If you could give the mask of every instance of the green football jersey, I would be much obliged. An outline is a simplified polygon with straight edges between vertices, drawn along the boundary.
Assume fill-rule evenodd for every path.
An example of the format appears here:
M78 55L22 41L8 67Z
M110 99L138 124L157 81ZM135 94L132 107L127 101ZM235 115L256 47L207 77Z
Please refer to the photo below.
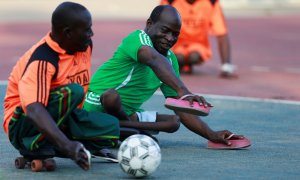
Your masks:
M144 64L138 62L137 57L139 48L142 46L147 46L154 47L150 38L143 30L136 30L125 37L115 52L112 58L101 65L92 77L89 87L89 92L92 92L88 99L88 94L84 104L84 108L90 111L99 110L99 97L103 92L109 89L115 89L120 95L123 107L126 114L130 115L137 111L141 111L140 106L153 95L159 87L165 96L177 96L176 91L160 81L151 68ZM179 77L179 68L177 59L173 52L169 50L165 60L171 64L177 76Z

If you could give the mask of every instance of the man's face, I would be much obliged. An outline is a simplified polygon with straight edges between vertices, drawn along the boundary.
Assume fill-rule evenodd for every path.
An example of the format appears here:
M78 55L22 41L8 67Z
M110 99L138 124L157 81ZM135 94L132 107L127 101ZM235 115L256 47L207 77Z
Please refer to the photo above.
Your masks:
M91 38L93 35L92 26L92 22L90 13L88 11L84 11L78 15L78 19L70 29L70 33L69 40L70 49L73 53L78 51L81 52L86 51L86 50L91 43Z
M173 16L171 17L162 13L159 20L158 21L154 23L150 20L147 21L147 33L150 37L153 43L155 49L160 53L164 55L167 55L168 50L177 42L178 38L180 32L181 24L179 17L175 17Z

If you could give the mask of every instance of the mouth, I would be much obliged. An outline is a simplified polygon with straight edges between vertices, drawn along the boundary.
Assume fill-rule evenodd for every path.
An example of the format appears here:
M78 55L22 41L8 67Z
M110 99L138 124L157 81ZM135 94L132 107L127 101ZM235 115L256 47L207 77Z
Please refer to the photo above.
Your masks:
M169 50L171 48L171 44L169 43L161 43L161 47L166 50Z

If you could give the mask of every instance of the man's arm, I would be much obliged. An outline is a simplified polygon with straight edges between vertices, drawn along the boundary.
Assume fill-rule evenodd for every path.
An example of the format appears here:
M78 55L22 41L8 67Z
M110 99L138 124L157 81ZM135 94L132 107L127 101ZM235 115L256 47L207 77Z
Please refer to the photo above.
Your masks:
M174 71L172 67L169 63L165 58L164 56L163 56L154 49L148 46L143 46L139 48L138 53L138 61L141 63L145 64L151 68L159 79L164 83L171 87L172 88L177 92L179 97L180 97L186 94L191 94L191 93L179 78L177 78Z
M52 118L48 112L41 103L31 103L33 104L29 104L26 108L27 112L27 115L29 119L32 123L38 130L40 132L46 136L48 140L60 149L65 149L70 143L69 139L65 136L57 126Z
M234 133L227 130L218 131L214 131L204 122L197 116L191 114L175 111L175 112L180 118L180 120L185 126L186 127L193 132L209 140L217 143L221 143L225 144L230 145L230 142L225 138L227 138ZM234 135L233 137L237 139L241 139L244 137L241 135Z
M177 93L177 98L179 98L185 95L192 94L187 88L181 80L176 76L174 71L172 67L166 59L166 58L156 51L155 49L148 46L141 46L138 51L138 62L148 65L154 72L156 75L161 81L169 86L174 89ZM211 106L211 104L207 102L206 101L204 97L196 95L192 95L194 96L188 96L184 99L189 101L191 106L192 105L194 100L205 106Z
M88 157L81 153L80 152L84 146L80 143L75 141L70 141L65 135L57 126L55 122L43 105L40 103L31 103L26 107L27 113L26 113L30 122L37 128L39 132L46 136L47 139L67 156L76 161L79 166L86 170L89 169L89 165L87 159Z

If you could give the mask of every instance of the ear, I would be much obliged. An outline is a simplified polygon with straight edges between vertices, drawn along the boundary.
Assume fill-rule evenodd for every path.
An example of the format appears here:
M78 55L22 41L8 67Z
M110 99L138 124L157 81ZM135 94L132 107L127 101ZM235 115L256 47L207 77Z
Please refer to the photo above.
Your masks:
M72 34L70 27L67 27L63 28L63 35L68 38L71 38L71 34Z
M146 25L146 29L148 30L153 23L153 21L149 18L148 20L147 18Z

